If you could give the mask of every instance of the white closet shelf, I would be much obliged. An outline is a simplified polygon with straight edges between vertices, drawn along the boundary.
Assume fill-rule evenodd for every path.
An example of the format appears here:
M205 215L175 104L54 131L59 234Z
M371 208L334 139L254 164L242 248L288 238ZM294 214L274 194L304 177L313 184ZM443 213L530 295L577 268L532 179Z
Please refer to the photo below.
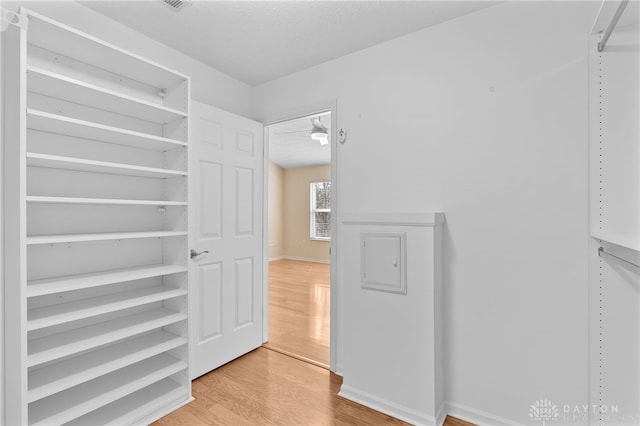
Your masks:
M165 326L186 320L186 314L172 311L161 308L119 318L88 326L46 336L28 341L28 368L48 362L118 341Z
M187 202L168 201L146 200L113 199L95 198L60 197L40 196L27 196L26 201L30 203L63 204L81 204L104 205L133 205L156 206L186 206Z
M189 401L189 394L184 387L175 382L170 378L166 378L115 402L90 413L71 422L66 424L66 426L83 426L90 425L119 426L127 424L147 424L145 417L150 413L157 412L158 407L174 409L177 404L181 405Z
M51 396L35 402L29 405L29 425L46 425L66 423L170 376L186 369L188 365L184 362L165 354L160 354L148 359Z
M175 265L147 265L149 266L136 267L105 271L94 273L81 274L47 279L34 280L27 282L27 297L33 297L56 293L83 289L131 281L156 277L184 272L188 271L186 267Z
M166 287L165 285L152 287L117 293L65 303L29 310L27 314L27 331L31 331L74 321L131 308L186 295L186 290Z
M117 370L186 344L187 339L165 331L158 331L121 342L35 370L29 373L29 379L28 402L30 403L110 373Z
M623 247L634 250L640 252L640 240L635 240L632 238L616 235L611 234L604 232L592 231L591 233L592 237L601 240Z
M172 139L119 128L50 113L32 109L27 109L27 128L39 131L65 135L85 139L146 149L168 150L187 146L185 142Z
M185 81L188 77L160 65L82 32L47 18L30 10L26 10L29 17L29 43L88 64L146 83L158 88L167 88L175 86Z
M120 114L125 115L152 122L164 124L188 117L186 113L161 105L150 102L108 89L68 77L33 66L27 66L27 85L30 92L36 93Z
M98 173L124 175L137 177L160 178L166 178L182 176L186 176L186 172L173 170L132 165L92 160L70 157L46 154L27 152L27 165L30 166L78 171Z
M114 240L132 239L155 238L184 236L188 233L181 231L149 231L145 232L132 232L110 233L76 234L50 235L36 236L27 236L27 245L49 244L77 242L103 241Z

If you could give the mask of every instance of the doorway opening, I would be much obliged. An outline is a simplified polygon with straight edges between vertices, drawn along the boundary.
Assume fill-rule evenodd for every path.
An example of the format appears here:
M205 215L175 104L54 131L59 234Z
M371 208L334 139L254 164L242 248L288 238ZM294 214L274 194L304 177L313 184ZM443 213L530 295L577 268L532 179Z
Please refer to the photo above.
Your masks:
M264 346L268 348L326 368L330 366L331 271L332 197L331 110L274 123L266 127L265 140L268 145L268 186L267 190L268 216L267 232L268 280L268 340Z

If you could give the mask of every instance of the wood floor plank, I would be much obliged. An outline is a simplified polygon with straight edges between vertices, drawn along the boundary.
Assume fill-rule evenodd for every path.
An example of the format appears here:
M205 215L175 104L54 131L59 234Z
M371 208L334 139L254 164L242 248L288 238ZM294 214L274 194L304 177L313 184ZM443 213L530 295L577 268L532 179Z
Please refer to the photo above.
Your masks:
M451 416L447 416L443 425L444 426L477 426L473 423L471 423Z

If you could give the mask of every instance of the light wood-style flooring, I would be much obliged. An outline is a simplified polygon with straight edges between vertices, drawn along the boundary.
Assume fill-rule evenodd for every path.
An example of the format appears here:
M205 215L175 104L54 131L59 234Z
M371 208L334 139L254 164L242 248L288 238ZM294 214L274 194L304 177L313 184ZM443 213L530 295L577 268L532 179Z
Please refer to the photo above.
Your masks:
M269 320L269 344L255 350L193 381L194 401L154 423L155 426L246 425L318 426L323 425L408 425L401 421L340 397L337 395L343 379L321 366L329 364L329 265L288 260L270 261ZM472 426L474 425L448 416L443 426ZM295 358L285 354L289 353L296 354ZM313 363L302 361L311 359Z
M351 425L408 425L401 421L358 404L337 396L342 380L328 370L265 348L258 349L193 381L194 401L154 423L155 426L197 426L201 425L260 426L275 425L290 426ZM473 426L472 424L448 417L444 426Z
M326 264L282 259L269 262L269 340L265 346L272 349L313 361L320 365L329 366L330 284L330 265Z

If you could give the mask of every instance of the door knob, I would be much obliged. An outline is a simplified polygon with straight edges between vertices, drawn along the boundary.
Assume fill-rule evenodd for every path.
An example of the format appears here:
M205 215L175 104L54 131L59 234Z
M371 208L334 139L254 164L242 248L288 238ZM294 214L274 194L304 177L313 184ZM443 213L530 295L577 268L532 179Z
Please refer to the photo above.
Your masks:
M195 249L191 249L190 252L190 258L192 259L203 254L208 253L210 252L207 250L199 252L198 253Z

